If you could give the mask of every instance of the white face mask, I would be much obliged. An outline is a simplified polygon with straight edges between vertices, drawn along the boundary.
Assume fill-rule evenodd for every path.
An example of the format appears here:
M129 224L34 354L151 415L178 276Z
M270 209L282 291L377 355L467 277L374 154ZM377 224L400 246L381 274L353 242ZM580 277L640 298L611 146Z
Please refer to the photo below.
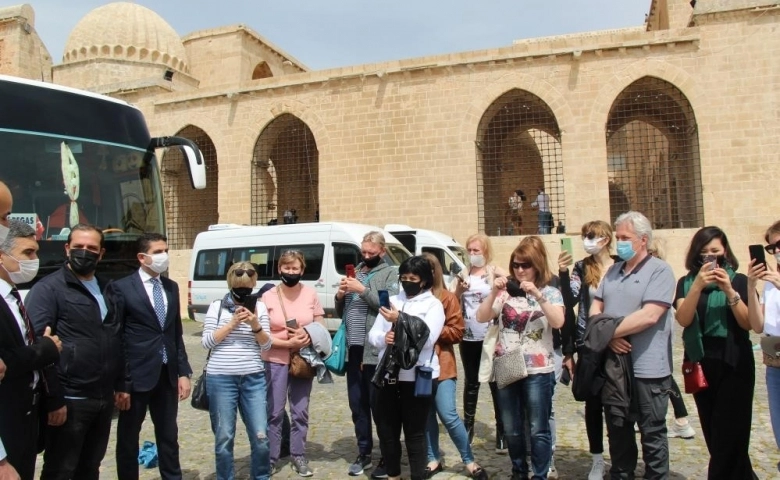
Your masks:
M475 267L480 268L484 266L485 266L485 259L484 255L470 255L470 264Z
M19 271L12 272L7 270L4 263L2 266L9 275L11 282L15 285L26 283L32 281L37 274L39 267L39 259L29 260L18 260L14 257L7 255L19 263Z
M595 255L599 253L604 247L600 243L604 240L604 236L599 238L589 239L587 238L583 239L583 247L586 253L590 255Z
M7 237L9 230L7 226L0 224L0 243L4 242Z
M169 254L164 252L165 253L160 253L151 255L145 254L143 255L150 257L152 261L151 265L145 265L149 268L156 273L160 274L168 270L169 264Z

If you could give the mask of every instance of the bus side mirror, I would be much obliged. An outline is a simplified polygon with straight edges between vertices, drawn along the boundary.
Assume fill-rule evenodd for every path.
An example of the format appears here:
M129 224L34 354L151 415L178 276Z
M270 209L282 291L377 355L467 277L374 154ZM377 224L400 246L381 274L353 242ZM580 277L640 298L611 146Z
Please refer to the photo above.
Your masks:
M186 138L171 136L169 137L156 137L151 140L150 149L170 147L175 147L179 148L185 158L185 163L187 167L192 188L197 189L204 189L206 186L206 171L205 162L202 153L194 142Z

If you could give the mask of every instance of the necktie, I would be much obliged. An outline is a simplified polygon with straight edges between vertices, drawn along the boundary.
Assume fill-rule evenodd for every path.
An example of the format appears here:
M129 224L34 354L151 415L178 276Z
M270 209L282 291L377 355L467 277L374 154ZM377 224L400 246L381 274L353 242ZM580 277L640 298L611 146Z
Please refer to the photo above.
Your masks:
M153 286L153 293L154 307L161 329L164 329L166 314L165 303L164 303L162 287L161 286L161 282L159 278L151 278L151 282ZM163 364L167 363L168 361L166 349L163 344L162 354Z
M10 293L15 297L17 305L24 322L26 332L25 333L25 339L28 345L32 345L34 343L35 337L31 322L28 315L23 303L20 295L17 289L13 288Z

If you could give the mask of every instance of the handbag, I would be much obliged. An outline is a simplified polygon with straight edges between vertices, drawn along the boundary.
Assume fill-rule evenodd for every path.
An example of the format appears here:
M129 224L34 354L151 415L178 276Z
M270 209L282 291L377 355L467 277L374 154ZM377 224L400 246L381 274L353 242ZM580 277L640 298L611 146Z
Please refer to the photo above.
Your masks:
M300 355L299 351L290 353L289 375L296 378L307 379L313 379L316 375L316 369ZM276 289L283 315L287 320L286 310L284 306L284 302L278 285Z
M685 360L682 365L682 371L684 379L684 383L685 393L694 394L708 388L708 384L702 368L700 362L693 362Z
M343 320L333 339L331 353L324 361L326 368L333 373L340 376L345 375L346 371L347 341L346 326L346 322Z
M489 382L493 381L493 376L495 352L496 343L497 343L501 327L496 320L492 320L486 332L483 342L480 363L478 373L478 381L481 383Z
M430 364L435 353L435 345L434 345L432 354L427 365L416 366L415 388L414 395L416 397L428 397L432 396L433 386L433 382L432 375L433 369Z
M196 409L200 410L209 411L209 401L206 383L206 373L207 367L212 351L213 350L209 349L206 360L201 375L196 381L191 394L191 406ZM223 303L221 300L220 303L217 315L217 325L222 311Z
M494 360L493 370L494 378L497 384L498 388L503 388L528 376L527 367L525 361L523 348L519 345L500 356L496 356ZM503 329L501 332L502 339L504 339ZM507 344L503 341L504 345Z

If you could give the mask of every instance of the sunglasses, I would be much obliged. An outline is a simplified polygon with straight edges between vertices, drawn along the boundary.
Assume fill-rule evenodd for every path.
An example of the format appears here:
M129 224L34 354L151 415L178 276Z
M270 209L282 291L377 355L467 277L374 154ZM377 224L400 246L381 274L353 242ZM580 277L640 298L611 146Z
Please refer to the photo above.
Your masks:
M511 266L514 270L515 269L521 268L525 270L529 269L533 267L532 263L528 262L513 262L515 261L511 262Z
M778 243L766 245L764 248L766 252L770 254L774 254L779 251L780 251L780 241L776 242Z
M235 275L239 277L244 275L245 274L251 277L255 276L257 272L253 269L238 269L234 270Z
M593 240L594 238L598 238L596 233L592 232L590 232L584 235L583 234L583 238L587 238L589 240Z

